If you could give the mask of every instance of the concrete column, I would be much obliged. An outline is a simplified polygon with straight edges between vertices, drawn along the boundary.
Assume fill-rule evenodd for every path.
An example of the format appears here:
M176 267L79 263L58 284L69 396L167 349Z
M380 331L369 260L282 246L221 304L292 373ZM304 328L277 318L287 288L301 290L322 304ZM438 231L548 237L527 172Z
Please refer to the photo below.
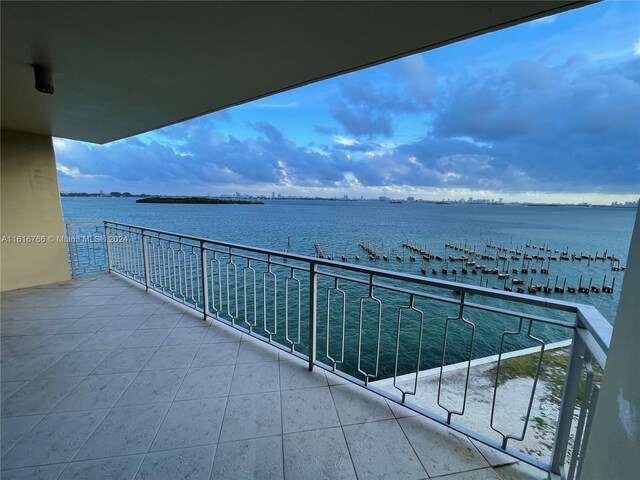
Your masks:
M0 290L8 290L50 283L70 279L66 249L64 241L64 230L52 139L48 136L15 131L1 130L1 187L0 199L1 205L0 236L2 241L0 251Z
M640 372L638 365L640 350L640 209L638 209L627 262L623 285L603 381L583 466L582 480L623 479L637 478L640 473Z

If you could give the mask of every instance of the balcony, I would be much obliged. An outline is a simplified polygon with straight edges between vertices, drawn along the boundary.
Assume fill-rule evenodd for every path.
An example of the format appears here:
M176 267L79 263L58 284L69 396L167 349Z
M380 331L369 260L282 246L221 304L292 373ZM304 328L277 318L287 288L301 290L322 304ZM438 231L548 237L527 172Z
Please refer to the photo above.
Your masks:
M588 437L592 409L598 396L591 363L604 364L610 328L592 308L333 262L233 245L112 223L97 227L69 226L68 234L77 239L81 232L104 232L109 242L70 243L70 265L77 278L69 282L2 293L2 478L12 478L270 478L355 478L542 479L553 473L569 479L579 475L579 454ZM508 336L538 340L531 330L537 324L569 332L573 342L550 458L540 459L518 450L519 432L505 432L491 419L486 430L466 424L473 402L468 399L473 345L469 350L461 381L452 389L460 395L438 395L436 409L411 402L420 397L418 375L429 350L412 352L405 331L412 315L416 330L409 330L409 338L437 338L443 352L448 348L447 336L461 336L458 323L481 336L480 313L492 318L513 316L520 329L501 331L500 354ZM429 315L418 308L420 299L442 305L459 313L447 318L441 331L428 321ZM532 435L529 418L540 370L523 398L525 410L512 412L526 419L522 435ZM395 336L390 344L384 344L383 303L397 311L390 321ZM396 391L375 386L384 376L398 380ZM80 277L79 273L99 270L105 266L115 274ZM448 383L443 353L438 385ZM558 317L540 315L536 309L559 311ZM495 388L490 406L493 414L500 389ZM368 304L380 305L380 315L371 314ZM506 308L507 302L522 306L517 312ZM536 351L544 358L544 341ZM419 367L408 373L406 363ZM481 299L500 301L497 306Z

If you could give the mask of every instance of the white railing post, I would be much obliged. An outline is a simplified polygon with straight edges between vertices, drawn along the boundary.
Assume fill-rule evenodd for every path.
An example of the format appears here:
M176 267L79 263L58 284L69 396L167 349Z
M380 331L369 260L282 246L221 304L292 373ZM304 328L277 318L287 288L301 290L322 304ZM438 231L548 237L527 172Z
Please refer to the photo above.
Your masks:
M564 466L569 439L580 382L584 355L586 346L582 338L578 333L577 327L574 332L570 355L559 413L553 449L551 455L551 461L550 465L552 474L561 475L561 470Z
M106 250L107 258L108 273L111 273L113 268L112 257L111 247L110 242L110 229L107 225L105 221L104 223L105 235L105 246Z
M205 241L200 241L201 261L202 288L203 314L203 320L206 322L209 311L208 279L207 258L205 246Z
M71 274L72 279L75 279L77 276L75 261L75 253L73 241L71 233L71 226L70 222L65 223L66 230L66 234L69 251Z
M143 264L144 268L145 284L145 288L148 292L150 285L150 273L148 253L148 245L146 239L145 231L142 229L141 233Z
M317 266L316 262L310 262L309 299L309 351L308 358L309 356L308 365L309 371L313 371L316 357L316 331L317 309Z

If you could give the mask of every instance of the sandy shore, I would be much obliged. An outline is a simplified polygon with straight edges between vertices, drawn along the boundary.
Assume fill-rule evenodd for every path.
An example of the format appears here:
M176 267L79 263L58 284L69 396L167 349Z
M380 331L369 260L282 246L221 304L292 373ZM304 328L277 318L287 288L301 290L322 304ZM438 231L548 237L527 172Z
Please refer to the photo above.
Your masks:
M526 415L533 385L539 350L528 349L504 355L501 365L492 424L491 417L498 356L489 357L473 361L470 369L467 399L463 415L453 415L454 422L501 442L502 438L491 426L507 435L522 436ZM546 346L540 374L536 387L527 430L522 441L510 440L508 445L548 463L553 443L566 364L569 341ZM462 409L467 368L467 362L446 367L442 377L440 404L454 410ZM438 384L440 368L420 372L416 395L407 395L407 402L420 406L432 412L446 417L446 410L438 405ZM391 393L401 394L396 387L406 391L413 390L415 375L406 375L397 379L395 388L392 379L381 380L372 384Z

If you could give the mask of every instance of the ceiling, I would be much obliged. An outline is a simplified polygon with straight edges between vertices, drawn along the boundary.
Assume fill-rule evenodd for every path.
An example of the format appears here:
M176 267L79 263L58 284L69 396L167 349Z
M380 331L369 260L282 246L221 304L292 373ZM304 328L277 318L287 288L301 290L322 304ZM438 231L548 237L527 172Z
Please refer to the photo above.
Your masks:
M428 2L22 2L1 1L1 128L99 143L110 142L340 74L583 5L589 2L564 1ZM41 64L52 70L55 95L47 95L34 90L33 64Z

